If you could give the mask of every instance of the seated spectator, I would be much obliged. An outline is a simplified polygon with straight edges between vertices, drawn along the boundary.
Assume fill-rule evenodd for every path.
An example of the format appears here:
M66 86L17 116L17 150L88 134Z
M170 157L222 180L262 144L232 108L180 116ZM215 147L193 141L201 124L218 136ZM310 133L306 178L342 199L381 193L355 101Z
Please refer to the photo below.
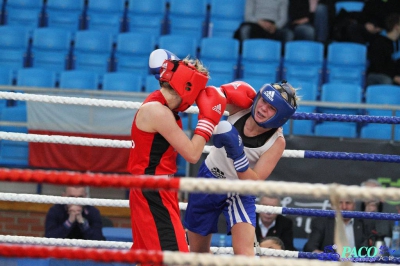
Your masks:
M52 238L84 239L87 240L105 240L105 239L102 233L102 219L98 209L92 206L84 206L71 204L67 205L63 204L56 204L50 208L46 216L45 225L45 237ZM80 197L82 198L87 196L86 187L80 186L67 186L62 196L69 197Z
M369 64L367 76L367 86L377 84L391 84L400 85L400 41L400 13L391 13L386 20L386 33L379 36L373 41L370 44L368 48L368 54Z
M263 239L270 236L274 236L280 238L284 244L286 250L296 251L293 244L293 223L291 219L286 217L282 215L274 214L261 213L257 213L256 218L257 219L256 232L257 241L259 242ZM274 197L264 196L260 198L260 199L258 204L262 205L273 206L281 206L279 197Z
M241 42L246 39L258 38L275 39L285 42L290 40L290 34L285 27L288 21L288 10L289 0L278 0L274 1L256 0L246 0L244 21L236 31L233 37Z
M270 236L265 238L260 242L260 247L263 248L267 248L281 250L285 250L285 248L284 244L281 239L277 237Z
M362 11L355 17L354 16L354 21L348 21L344 22L344 34L343 39L337 41L343 41L354 42L362 44L368 44L372 42L381 32L385 26L385 20L390 13L396 12L400 12L400 5L398 4L398 0L370 0L364 2L364 6Z
M387 237L391 237L392 227L393 222L388 220L365 219L365 222L371 227L375 228L375 230L374 234L382 238ZM383 202L378 199L373 199L375 200L364 201L362 202L360 207L361 211L370 212L382 212L383 210L383 206L384 202ZM363 187L382 187L380 183L375 179L369 179L361 183L362 188Z
M319 217L313 219L311 223L311 232L304 247L304 252L311 252L322 253L326 247L334 245L335 217ZM347 238L349 243L348 243L351 248L356 247L358 251L363 246L368 246L368 238L372 233L374 228L366 223L361 219L347 218L343 218ZM355 211L356 205L354 199L341 199L339 203L339 207L341 211Z
M323 43L327 43L330 38L331 30L335 16L335 11L334 0L309 0L310 6L311 20L315 30L315 40Z
M315 41L315 30L313 25L311 22L311 17L309 0L289 0L289 12L288 10L289 17L289 22L287 26L290 31L290 36L291 34L290 40L306 40Z

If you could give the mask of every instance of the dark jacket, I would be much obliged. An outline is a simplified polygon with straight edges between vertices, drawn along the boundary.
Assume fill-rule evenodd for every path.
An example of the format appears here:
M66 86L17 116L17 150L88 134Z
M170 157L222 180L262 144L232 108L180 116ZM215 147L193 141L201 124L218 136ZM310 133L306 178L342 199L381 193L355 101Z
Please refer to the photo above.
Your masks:
M369 65L368 72L384 74L388 75L392 78L397 75L400 75L400 60L393 59L393 54L400 52L400 48L398 42L394 42L385 36L379 35L370 44L368 48L368 53Z
M84 206L82 215L88 222L84 224L79 224L76 222L71 225L67 221L69 216L68 214L66 205L56 204L50 208L46 216L45 227L45 237L52 238L84 239L87 240L105 240L105 239L102 233L102 222L100 213L98 209L92 206Z
M304 247L304 252L312 252L317 249L323 251L326 246L330 246L334 244L334 236L335 222L335 218L318 217L320 218L314 218L311 223L311 232L306 243ZM367 241L372 232L371 226L366 224L363 220L359 219L354 219L354 225L353 223L355 245L357 250L363 246L369 246Z
M291 219L283 216L281 215L277 215L277 217L275 221L275 226L269 229L267 235L268 236L275 236L281 239L285 246L285 250L289 250L296 251L293 244L293 223ZM259 215L257 213L256 218L256 236L259 243L262 239L263 238L267 236L261 236L261 230L258 223L259 219Z

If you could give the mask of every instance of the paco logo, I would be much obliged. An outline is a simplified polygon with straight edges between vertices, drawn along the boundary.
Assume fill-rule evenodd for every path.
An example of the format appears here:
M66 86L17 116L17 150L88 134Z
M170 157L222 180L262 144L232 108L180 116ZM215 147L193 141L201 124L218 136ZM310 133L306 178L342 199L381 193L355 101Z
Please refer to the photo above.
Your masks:
M275 100L274 99L274 97L275 91L265 91L263 94L271 101Z
M338 252L336 245L328 246L324 249L325 253L330 253L335 256L335 258L341 261L364 262L388 261L393 260L393 258L391 255L395 250L390 250L387 246L383 245L378 248L374 246L363 246L359 248L344 246L341 254L337 253Z

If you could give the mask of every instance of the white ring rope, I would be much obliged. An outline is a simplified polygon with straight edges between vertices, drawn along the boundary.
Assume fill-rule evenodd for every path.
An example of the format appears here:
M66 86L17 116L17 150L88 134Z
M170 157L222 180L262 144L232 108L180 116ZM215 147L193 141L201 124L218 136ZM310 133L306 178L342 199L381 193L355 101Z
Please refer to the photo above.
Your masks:
M354 185L322 184L316 184L278 181L265 181L241 180L240 182L233 180L225 180L201 178L186 177L180 179L180 184L179 191L190 192L204 192L217 194L224 193L234 193L257 195L290 195L294 197L301 197L317 199L329 199L332 192L331 187L334 187L334 190L340 198L347 198L349 197L360 200L374 200L378 199L382 201L391 200L398 200L400 197L400 188L390 187L386 188L370 187L362 187ZM9 193L0 193L5 197L10 199ZM35 195L38 197L58 197L56 196ZM28 201L31 194L21 198ZM259 207L259 210L262 211L264 207ZM14 194L17 197L22 194ZM107 202L102 204L112 204ZM89 203L91 199L87 199Z
M0 235L0 242L4 243L17 244L36 245L57 246L80 247L103 248L114 249L112 248L119 249L130 249L133 244L129 242L111 241L90 240L74 239L51 238L20 236L4 235Z
M129 207L129 201L127 200L105 199L91 198L84 198L66 197L60 196L40 195L32 194L10 193L0 193L0 201L10 201L25 202L47 204L70 204L81 205L96 206L119 207Z
M115 100L99 99L88 98L76 97L58 96L37 94L28 94L16 92L6 92L0 91L0 99L8 99L22 101L31 101L49 103L54 103L76 105L83 105L101 107L121 108L126 109L137 109L141 106L142 102L136 102ZM199 110L197 106L190 106L184 113L198 114ZM225 111L223 115L228 115L229 113Z
M47 204L69 204L82 205L95 206L118 207L129 207L129 200L104 199L94 198L82 198L68 197L58 196L42 195L32 194L12 193L8 193L0 192L0 201L6 201L25 202ZM282 214L282 207L278 207L261 205L256 205L256 212L261 213L259 212L274 214ZM186 210L188 204L184 202L179 202L179 210Z
M278 196L283 195L290 195L294 197L317 198L330 198L333 189L341 199L350 197L361 200L373 200L378 198L383 201L386 200L398 200L400 197L400 188L388 187L390 188L366 188L354 185L345 185L331 184L327 185L323 184L316 184L292 182L274 181L264 181L242 180L238 181L200 178L182 178L180 181L180 191L195 192L222 193L236 192L241 194L262 195L274 195Z
M86 146L106 147L121 148L132 148L132 141L116 140L95 138L79 137L66 136L58 135L52 135L32 134L22 133L8 132L0 131L0 139L15 141L33 142L40 143L49 143L66 144ZM282 157L291 158L304 158L305 150L285 150ZM203 150L204 153L209 153L212 146L205 146Z

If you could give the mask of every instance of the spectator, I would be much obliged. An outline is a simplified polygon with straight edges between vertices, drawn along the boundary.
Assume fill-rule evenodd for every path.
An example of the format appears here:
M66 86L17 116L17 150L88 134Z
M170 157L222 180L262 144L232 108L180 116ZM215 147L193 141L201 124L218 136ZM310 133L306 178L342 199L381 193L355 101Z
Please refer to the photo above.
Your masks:
M287 26L290 31L289 40L306 40L315 41L315 30L311 21L311 17L309 0L289 0L289 12L288 10L289 18L289 22Z
M334 0L309 0L310 6L311 20L313 24L315 31L315 40L323 43L327 43L330 37L331 29L331 25L333 24L333 20L335 16Z
M378 36L375 40L371 42L368 48L368 54L369 64L367 76L367 85L382 84L391 84L400 85L400 40L400 13L391 13L386 20L386 34Z
M285 247L283 242L280 238L272 236L268 236L268 237L262 239L261 244L260 242L260 247L263 248L267 248L281 250L285 250Z
M366 219L365 222L371 227L375 228L375 230L374 234L382 238L387 237L391 237L392 226L393 222L388 220L384 220ZM378 199L374 199L376 200L365 201L361 202L361 206L360 207L361 211L370 212L382 212L383 210L383 202ZM380 183L375 179L369 179L361 183L362 188L363 187L382 187Z
M332 246L334 243L334 239L335 217L320 217L318 218L314 218L311 223L311 232L306 243L304 247L304 252L313 252L322 253L327 246ZM356 247L358 251L358 249L363 246L368 246L368 238L371 234L373 229L361 219L347 218L342 218L345 225L346 236L347 236L349 246L352 248ZM355 201L352 199L341 199L339 203L340 205L339 207L341 211L355 211L356 205Z
M274 214L261 213L257 213L256 218L256 233L257 241L261 242L261 240L267 237L278 237L283 242L284 246L287 250L295 251L293 243L293 223L291 219L286 217L282 215ZM279 197L265 196L260 198L259 203L260 205L275 206L281 206Z
M381 32L385 26L385 20L390 13L400 13L400 6L398 0L370 0L365 2L363 10L356 16L353 23L348 23L348 26L345 27L345 38L341 41L357 42L355 43L367 44L371 43Z
M98 209L92 206L84 206L71 204L67 205L63 204L56 204L50 208L46 216L45 227L45 237L52 238L86 239L87 240L105 240L105 239L102 233L102 221L100 213ZM78 197L82 198L87 197L86 187L80 186L66 186L62 196L68 197Z
M235 32L234 37L242 42L243 40L247 39L258 38L275 39L284 42L289 41L291 36L288 29L284 27L288 22L288 14L289 0L278 0L274 1L256 0L246 0L245 11L245 20Z

